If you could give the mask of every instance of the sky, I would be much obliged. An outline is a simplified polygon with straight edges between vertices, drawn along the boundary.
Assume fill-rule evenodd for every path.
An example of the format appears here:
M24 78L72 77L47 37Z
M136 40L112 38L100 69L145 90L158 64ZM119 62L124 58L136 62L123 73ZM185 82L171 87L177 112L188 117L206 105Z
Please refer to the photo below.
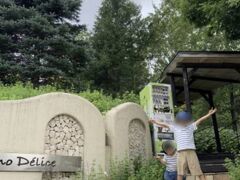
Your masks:
M101 4L102 0L83 0L80 19L81 24L86 24L88 29L90 30L93 28L94 22L98 13L98 10ZM160 1L162 0L131 0L133 1L142 7L142 13L143 17L147 16L149 13L153 12L153 4L157 4L156 5L160 4Z

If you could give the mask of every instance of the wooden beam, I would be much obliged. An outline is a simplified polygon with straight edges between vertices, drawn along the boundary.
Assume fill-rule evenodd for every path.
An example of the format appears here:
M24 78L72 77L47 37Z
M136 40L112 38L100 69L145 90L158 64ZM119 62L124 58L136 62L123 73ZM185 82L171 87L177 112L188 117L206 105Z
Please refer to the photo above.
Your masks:
M222 150L220 138L218 127L217 119L216 116L215 112L212 116L212 122L214 130L215 138L217 149L218 152L222 152ZM208 95L209 102L209 106L214 108L215 107L214 104L213 99L213 95L214 94L210 93Z
M189 90L189 86L188 82L189 84L188 75L187 68L185 67L184 66L182 70L183 72L183 80L184 94L185 98L186 110L191 113L192 112L191 107L190 94Z
M206 68L221 69L233 69L240 68L240 64L236 63L181 63L181 62L177 64L177 67L181 68L185 67L186 68Z
M198 76L194 76L191 78L198 80L214 81L217 82L232 83L240 83L240 80L230 79L220 78L210 77Z
M208 94L204 93L200 93L203 98L209 103L210 101L209 102L209 97L207 95L209 94L207 93Z
M172 91L173 103L175 107L177 104L177 102L176 95L177 97L176 92L175 80L174 76L170 76L170 82Z
M230 93L230 101L231 111L230 109L232 120L232 127L235 132L238 133L238 129L237 116L235 108L236 108L234 93L234 88L232 84L230 88L229 91L230 89L229 95Z
M177 93L176 91L176 96L180 95L184 90L184 88L180 89ZM192 85L195 81L195 79L193 79L189 82L189 89L192 89L190 87L191 87L191 83ZM192 90L190 90L190 91L191 91Z
M192 70L188 72L189 84L189 88L191 85L191 84L195 82L195 79L190 78L194 75L193 74L199 69L197 68L193 68ZM177 96L183 92L185 90L183 89L181 90L179 90L176 95ZM181 75L180 75L181 77L183 76Z
M198 68L194 68L188 72L189 81L194 74L195 73L197 73L195 72L199 69Z
M218 82L233 83L240 83L240 80L231 79L219 78L211 77L199 76L193 75L192 77L191 75L191 79L199 80L214 81ZM181 74L173 73L169 73L167 74L175 77L182 77L182 76Z
M235 68L235 69L240 75L240 69L239 68Z
M198 93L208 93L211 91L201 89L193 88L189 88L190 93L191 92ZM182 90L185 88L182 86L176 86L176 89L180 89Z
M222 152L222 150L220 138L218 127L217 118L216 119L216 114L213 114L212 117L212 122L214 130L215 137L216 147L217 145L217 150L218 152ZM201 93L200 93L203 97L208 103L211 109L212 106L214 109L214 105L212 92L207 93L209 94Z

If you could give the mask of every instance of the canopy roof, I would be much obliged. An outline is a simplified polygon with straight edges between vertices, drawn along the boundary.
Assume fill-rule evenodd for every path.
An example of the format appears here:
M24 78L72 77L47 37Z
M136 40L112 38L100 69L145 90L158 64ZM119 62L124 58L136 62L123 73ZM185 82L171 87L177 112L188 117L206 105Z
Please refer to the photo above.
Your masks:
M183 68L187 68L189 84L190 96L192 100L200 97L198 92L206 92L213 91L218 88L231 83L240 83L240 52L236 51L203 51L199 52L195 51L179 51L176 55L164 70L164 71L161 77L161 83L169 83L174 79L176 91L176 98L179 102L184 100L183 85Z

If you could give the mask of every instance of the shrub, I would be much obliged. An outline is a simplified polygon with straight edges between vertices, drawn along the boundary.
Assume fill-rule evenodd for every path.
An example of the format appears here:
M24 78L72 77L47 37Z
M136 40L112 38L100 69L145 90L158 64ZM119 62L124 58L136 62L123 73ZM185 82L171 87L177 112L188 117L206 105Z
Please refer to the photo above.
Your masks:
M87 90L87 91L80 92L78 95L87 99L91 102L97 107L98 107L101 112L105 112L118 105L126 102L130 102L139 103L139 96L135 94L132 92L126 92L122 95L114 98L112 96L103 94L103 93L104 92L95 90L96 91L91 91Z
M29 84L17 83L14 85L5 86L1 84L0 85L0 100L13 100L22 99L39 95L52 92L63 92L72 93L72 91L66 91L59 89L58 89L53 86L41 86L38 88L34 88L32 84L28 83ZM127 92L122 95L115 98L109 95L105 95L102 91L92 91L88 90L76 94L87 99L95 105L101 112L105 112L118 105L122 103L128 102L132 102L139 103L139 96L131 92Z
M2 84L0 84L0 100L15 100L22 99L39 95L52 92L56 92L57 90L55 87L47 85L48 86L42 86L38 88L33 88L33 85L29 83L24 85L21 83L17 83L14 85L5 86Z
M207 128L203 130L197 130L195 134L195 141L196 147L198 152L202 153L203 152L207 152L209 153L214 152L216 151L216 147L214 135L213 128Z
M216 150L216 146L214 133L213 128L205 128L207 129L200 130L195 133L195 137L196 145L198 152L209 152L207 153L215 152ZM220 134L220 135L222 147L223 151L226 152L238 153L239 151L239 141L237 137L237 134L231 129L225 129L223 128L219 130Z
M163 178L164 170L164 166L160 164L160 162L156 160L150 160L145 162L144 162L136 173L133 177L132 179L135 180L162 180Z
M230 179L233 180L239 180L240 174L240 158L237 158L233 161L232 161L228 159L226 161L226 166L229 172Z
M119 161L115 161L111 163L108 173L104 172L96 173L96 171L92 171L92 172L87 179L92 180L151 180L163 180L163 178L164 166L160 164L160 162L154 159L150 160L144 160L138 159L132 160L124 159L126 160Z

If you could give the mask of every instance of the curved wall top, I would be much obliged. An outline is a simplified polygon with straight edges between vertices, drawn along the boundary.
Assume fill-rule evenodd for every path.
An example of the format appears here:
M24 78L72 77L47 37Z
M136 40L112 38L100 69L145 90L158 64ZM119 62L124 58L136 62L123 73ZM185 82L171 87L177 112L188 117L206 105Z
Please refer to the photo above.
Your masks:
M85 99L78 96L64 93L51 93L42 95L22 100L0 101L0 152L7 153L33 153L40 154L44 153L44 138L47 125L51 119L61 114L65 114L70 116L77 120L84 130L84 168L85 173L91 170L91 165L94 163L100 165L103 170L105 167L105 130L103 118L100 112L95 106ZM0 180L13 180L21 178L25 180L41 180L41 173L10 173L0 172Z
M122 159L128 157L131 153L131 148L137 148L143 145L145 146L145 157L143 158L148 158L152 157L151 141L148 121L148 117L142 108L138 104L132 103L125 103L116 107L109 111L106 115L106 129L109 139L111 150L111 158L113 159L117 158L118 159ZM138 122L135 129L131 129L130 123L134 121ZM142 140L142 142L138 142L134 144L130 144L133 142L134 138L138 141ZM134 131L136 131L136 136L141 135L138 137L134 137ZM137 128L142 126L143 124L144 128ZM143 133L145 137L143 139L142 135ZM143 132L137 132L139 131L145 131Z

